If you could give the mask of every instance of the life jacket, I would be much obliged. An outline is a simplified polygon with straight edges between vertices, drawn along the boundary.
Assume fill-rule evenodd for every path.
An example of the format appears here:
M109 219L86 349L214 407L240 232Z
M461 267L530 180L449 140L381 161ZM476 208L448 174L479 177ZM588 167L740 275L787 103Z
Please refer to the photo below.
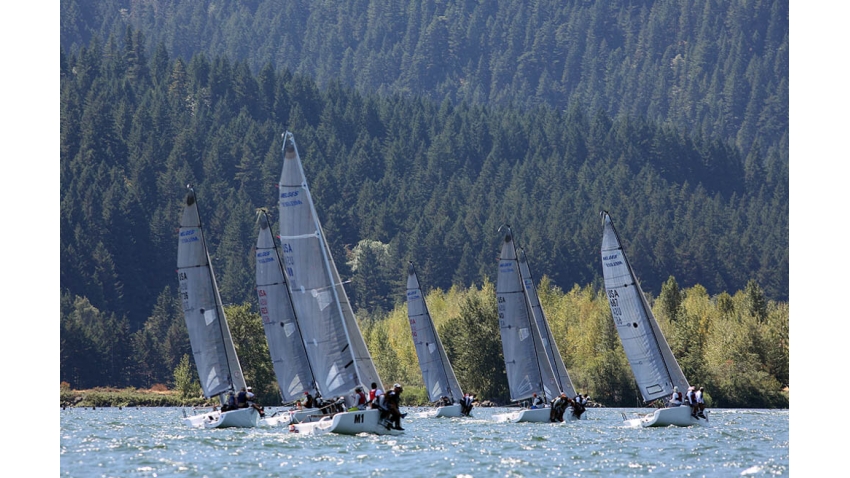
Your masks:
M369 395L369 401L374 401L376 394L376 389L371 389Z
M358 399L358 405L362 405L366 403L366 397L364 393L363 392L359 392L357 393Z
M681 392L675 392L674 395L674 401L682 402L683 397Z

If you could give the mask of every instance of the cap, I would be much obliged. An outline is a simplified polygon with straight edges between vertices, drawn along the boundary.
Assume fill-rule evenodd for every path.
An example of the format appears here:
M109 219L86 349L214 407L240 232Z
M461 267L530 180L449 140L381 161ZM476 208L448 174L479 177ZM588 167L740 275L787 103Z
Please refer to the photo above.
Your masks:
M252 387L248 386L247 389L249 391L253 390L252 389Z
M678 392L679 391L677 386L674 386L673 390L674 392Z
M392 386L395 388L401 388L401 385L397 383L396 383Z

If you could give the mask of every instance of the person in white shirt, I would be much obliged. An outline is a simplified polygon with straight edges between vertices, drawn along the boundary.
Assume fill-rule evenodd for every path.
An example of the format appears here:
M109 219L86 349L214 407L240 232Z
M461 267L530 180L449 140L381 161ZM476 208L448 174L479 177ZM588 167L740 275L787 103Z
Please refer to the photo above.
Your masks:
M683 397L677 386L674 386L673 393L667 405L670 407L681 406Z
M691 407L691 415L695 418L697 417L698 405L696 398L695 390L692 385L688 390L686 396L686 400L687 404Z
M698 411L698 417L706 418L704 414L705 403L703 397L704 388L700 387L696 392L695 395Z

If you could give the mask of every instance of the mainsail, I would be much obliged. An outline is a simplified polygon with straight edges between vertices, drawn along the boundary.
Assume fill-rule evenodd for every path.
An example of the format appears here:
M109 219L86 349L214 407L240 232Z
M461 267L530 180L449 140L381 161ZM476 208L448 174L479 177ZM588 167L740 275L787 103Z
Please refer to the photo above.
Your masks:
M575 397L576 392L553 337L550 327L543 311L526 256L523 249L518 249L520 270L525 289L526 295L536 324L541 336L541 341L554 373L558 388L570 398Z
M507 230L501 251L496 287L499 319L503 351L511 398L514 402L530 398L535 394L545 393L545 397L553 397L559 393L552 368L544 350L540 335L531 313L521 277L513 236L509 226L505 226Z
M224 401L222 394L228 391L240 389L245 386L245 382L222 306L202 226L194 189L189 189L180 223L177 262L180 295L182 300L184 314L194 358L204 395L208 398L220 395L220 400Z
M372 381L383 387L356 321L318 218L292 133L285 132L283 152L284 158L279 188L280 231L281 249L292 300L319 390L326 397L349 395L358 384L368 389Z
M602 212L603 222L603 235L601 251L605 287L612 315L626 355L644 400L648 402L671 394L674 386L678 386L681 391L687 390L688 383L659 327L621 245L621 241L607 212Z
M463 396L462 391L435 328L423 296L413 263L411 262L408 269L407 294L408 316L414 344L423 378L430 402L437 402L444 396L450 398L453 403L458 403Z
M268 216L263 210L260 220L260 228L256 248L256 279L259 308L273 366L283 401L287 402L302 398L304 392L314 390L314 376L308 360L301 332L291 300L279 252L271 232Z

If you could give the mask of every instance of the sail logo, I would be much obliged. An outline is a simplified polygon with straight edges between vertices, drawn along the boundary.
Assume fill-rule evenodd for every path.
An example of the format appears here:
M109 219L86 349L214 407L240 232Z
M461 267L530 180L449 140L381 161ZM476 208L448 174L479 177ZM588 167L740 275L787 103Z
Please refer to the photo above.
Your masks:
M280 201L280 203L281 207L292 207L302 205L303 203L301 200L297 199L289 201Z
M614 267L618 266L623 265L623 261L619 257L617 253L602 257L603 263L606 267Z
M200 240L199 236L195 234L197 233L195 229L190 229L192 230L181 231L179 235L181 243L187 243L196 242Z
M409 291L407 292L407 296L408 300L413 300L418 299L420 298L419 291L417 290L412 290L414 291Z
M511 261L502 261L499 266L500 268L500 272L513 272L514 268L513 267L513 262Z
M284 192L280 194L281 199L287 198L290 197L295 197L298 195L298 191L291 191L289 192Z

